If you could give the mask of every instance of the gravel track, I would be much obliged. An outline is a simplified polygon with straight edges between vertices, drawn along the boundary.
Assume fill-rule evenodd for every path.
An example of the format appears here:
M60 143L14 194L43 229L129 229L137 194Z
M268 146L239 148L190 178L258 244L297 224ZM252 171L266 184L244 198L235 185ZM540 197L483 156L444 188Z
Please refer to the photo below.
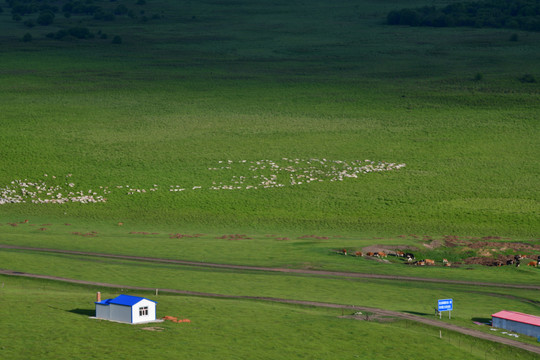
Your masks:
M197 292L174 289L159 289L159 292L194 296L220 298L266 301L307 306L328 308L347 309L353 311L367 311L378 315L408 320L417 322L436 327L453 331L478 338L511 346L535 353L540 354L540 347L532 344L528 344L475 330L443 322L439 320L424 318L416 315L388 310L359 306L320 302L268 297L244 296ZM89 281L52 276L27 273L4 269L0 269L0 274L12 276L16 276L42 279L109 288L126 289L144 291L154 291L157 289L145 287L131 286L115 284Z
M191 266L231 269L238 270L246 270L291 273L304 274L322 276L344 277L365 278L414 281L455 284L479 286L487 286L505 288L515 288L540 290L540 285L510 284L479 282L456 280L427 278L393 275L371 274L363 273L300 269L265 267L210 263L181 260L158 258L137 256L78 251L58 249L29 247L0 244L0 248L19 250L56 253L109 258L123 259L139 261L163 263L168 263Z

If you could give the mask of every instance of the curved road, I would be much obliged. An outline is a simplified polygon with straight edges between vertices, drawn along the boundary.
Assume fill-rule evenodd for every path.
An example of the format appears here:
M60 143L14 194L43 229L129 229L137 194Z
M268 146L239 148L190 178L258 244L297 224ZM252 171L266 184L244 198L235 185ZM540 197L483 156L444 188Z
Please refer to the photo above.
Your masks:
M415 281L456 284L466 285L483 286L540 290L540 285L508 284L493 283L443 279L414 277L410 276L388 275L350 272L329 271L285 268L265 267L239 265L223 264L199 262L182 260L158 258L137 256L89 252L58 249L29 247L0 244L0 248L9 249L30 251L45 252L111 258L150 262L169 263L190 266L230 269L239 270L247 270L304 274L322 276L354 277L359 278L369 278L395 280Z
M524 343L475 330L447 323L433 319L428 319L415 315L393 311L375 308L349 305L299 300L268 297L263 297L232 295L196 292L173 289L159 289L160 292L206 297L255 300L267 301L308 306L331 308L339 308L360 311L368 311L379 315L393 317L417 322L461 333L467 335L515 347L535 353L540 354L540 347L535 345ZM14 276L18 276L43 279L95 286L136 290L145 291L153 291L158 289L143 287L130 286L73 279L52 276L27 273L4 269L0 269L0 274Z

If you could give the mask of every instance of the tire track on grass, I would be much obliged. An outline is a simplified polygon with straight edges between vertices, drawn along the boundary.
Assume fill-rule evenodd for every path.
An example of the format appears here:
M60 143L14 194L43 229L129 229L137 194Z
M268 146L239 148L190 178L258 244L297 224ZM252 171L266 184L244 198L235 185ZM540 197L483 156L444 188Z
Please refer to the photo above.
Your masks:
M528 344L475 330L455 325L432 319L424 318L416 315L394 311L362 306L340 304L301 300L269 297L264 297L210 293L198 292L174 289L158 289L146 287L123 285L66 278L47 275L34 274L4 269L0 269L0 274L11 276L16 276L64 282L84 285L105 287L110 288L135 290L152 292L156 290L160 292L193 296L217 298L250 300L276 302L279 303L326 308L343 309L358 311L365 311L377 314L377 315L397 318L416 322L431 326L445 329L478 338L511 346L535 353L540 354L540 347L532 344Z
M415 277L411 276L391 275L376 274L349 272L300 269L239 265L210 263L182 260L138 256L90 252L69 250L20 246L0 244L0 248L8 249L66 254L120 259L161 263L169 263L181 265L201 267L230 269L237 270L248 270L299 274L323 276L363 278L427 282L480 286L527 289L540 290L540 285L494 283L458 280Z

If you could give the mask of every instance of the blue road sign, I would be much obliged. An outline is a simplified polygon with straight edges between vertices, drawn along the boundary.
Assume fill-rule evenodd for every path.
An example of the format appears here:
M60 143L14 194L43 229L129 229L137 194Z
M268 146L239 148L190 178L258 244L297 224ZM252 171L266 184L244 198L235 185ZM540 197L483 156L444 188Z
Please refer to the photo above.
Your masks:
M439 312L444 311L452 311L453 309L453 299L439 299L438 302L438 310Z

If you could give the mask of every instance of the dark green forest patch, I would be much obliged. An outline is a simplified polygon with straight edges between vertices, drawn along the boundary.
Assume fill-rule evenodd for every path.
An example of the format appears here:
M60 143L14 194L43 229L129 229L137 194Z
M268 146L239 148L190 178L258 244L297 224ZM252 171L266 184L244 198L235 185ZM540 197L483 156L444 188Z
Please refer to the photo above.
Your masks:
M117 36L109 36L100 30L93 32L90 28L104 24L118 22L126 22L134 24L147 22L151 20L160 19L161 15L155 14L149 15L145 0L131 1L132 2L118 0L114 1L96 0L77 1L69 0L6 0L6 4L11 14L11 18L22 27L33 28L50 28L56 30L46 34L46 38L58 40L112 39L113 43L121 43ZM34 38L30 32L22 41L30 41Z
M529 31L540 31L540 1L536 0L519 0L513 1L485 0L487 1L465 2L453 3L441 8L434 6L427 6L416 8L407 8L391 11L387 16L387 23L391 25L403 25L437 27L455 27L464 26L482 28L486 27L491 28L504 28L517 29Z

